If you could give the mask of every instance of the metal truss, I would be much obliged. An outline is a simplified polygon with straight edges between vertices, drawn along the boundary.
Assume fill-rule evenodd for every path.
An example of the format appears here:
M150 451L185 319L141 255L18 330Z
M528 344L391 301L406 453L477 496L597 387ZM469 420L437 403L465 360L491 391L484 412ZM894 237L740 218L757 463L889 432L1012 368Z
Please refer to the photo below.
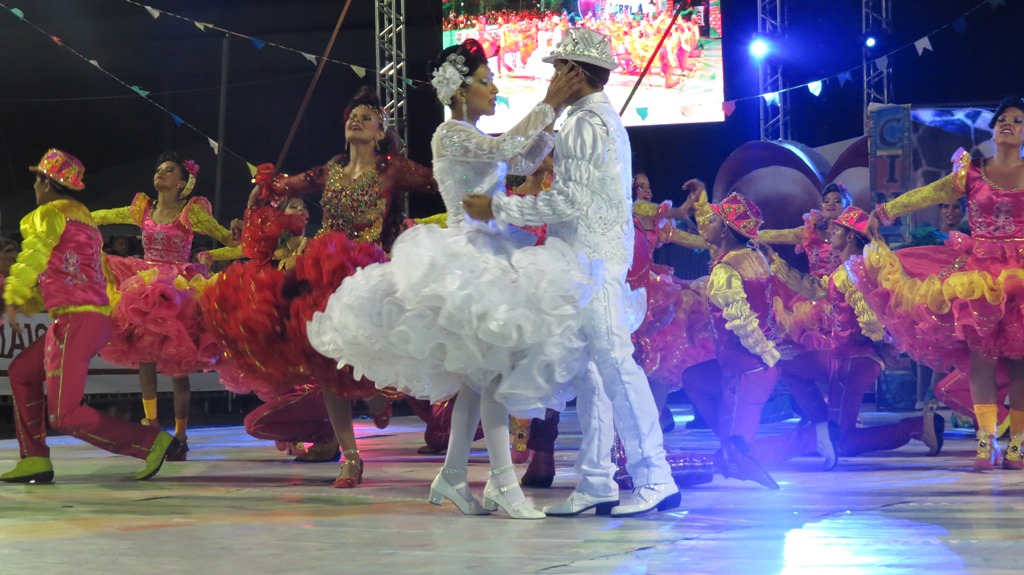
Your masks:
M763 141L790 140L790 115L789 96L782 73L782 67L776 59L769 57L761 61L758 66L759 92L762 95L776 94L778 98L773 97L771 102L763 96L760 100L760 136ZM782 0L758 0L758 35L781 40L786 24L785 13Z
M892 75L887 59L880 62L880 56L864 46L863 51L862 63L864 94L864 112L866 121L868 106L872 103L888 104L893 94ZM892 10L890 0L862 0L862 32L866 38L868 32L886 36L892 31Z
M406 83L406 49L405 0L377 0L375 23L377 35L377 91L389 121L390 125L394 127L400 139L402 153L406 155L406 143L408 139L407 95L409 87Z

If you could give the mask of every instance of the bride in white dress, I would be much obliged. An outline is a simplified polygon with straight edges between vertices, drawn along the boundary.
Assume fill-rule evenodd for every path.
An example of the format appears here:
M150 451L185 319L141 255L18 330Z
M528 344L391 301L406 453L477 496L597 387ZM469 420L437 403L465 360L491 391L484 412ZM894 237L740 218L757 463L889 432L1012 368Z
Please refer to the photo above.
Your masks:
M535 247L536 237L520 230L467 219L460 203L467 194L504 194L506 173L532 174L555 144L550 127L582 76L577 70L555 76L543 101L506 134L490 138L474 126L481 116L494 114L497 92L481 46L473 39L442 51L432 81L440 101L451 108L452 118L439 126L432 139L433 169L448 212L448 228L420 224L402 234L394 244L391 261L361 269L342 283L322 314L315 315L307 331L316 350L376 382L379 387L393 386L414 397L437 402L457 395L444 467L431 485L431 501L439 505L448 498L465 514L483 514L501 507L513 518L544 518L525 497L518 485L508 446L508 413L526 416L542 413L544 408L562 409L572 394L570 382L586 365L588 358L580 311L600 284L601 262L590 262L560 239ZM477 422L482 420L491 466L481 505L469 491L466 465Z

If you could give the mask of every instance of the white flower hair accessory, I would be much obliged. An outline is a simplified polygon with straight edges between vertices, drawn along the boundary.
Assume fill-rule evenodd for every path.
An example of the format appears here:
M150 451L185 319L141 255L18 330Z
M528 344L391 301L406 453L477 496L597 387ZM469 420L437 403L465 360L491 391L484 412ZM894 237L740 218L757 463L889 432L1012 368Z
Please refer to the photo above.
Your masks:
M469 69L465 62L465 57L453 53L448 56L443 64L437 69L433 71L433 78L431 82L441 103L445 105L450 105L453 96L458 88L464 84L471 84L474 80L468 76Z

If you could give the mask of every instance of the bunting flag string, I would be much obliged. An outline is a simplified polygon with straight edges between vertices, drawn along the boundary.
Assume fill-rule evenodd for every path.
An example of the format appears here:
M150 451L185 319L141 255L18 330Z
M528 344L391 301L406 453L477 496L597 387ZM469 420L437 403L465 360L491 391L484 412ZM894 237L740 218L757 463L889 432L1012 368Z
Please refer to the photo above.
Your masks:
M221 150L219 143L192 124L186 121L149 97L150 93L137 85L129 84L103 68L97 60L90 59L61 41L58 46L67 50L82 60L92 65L112 79L148 102L169 116L179 127L185 126L197 134L207 139L215 154L219 154ZM0 1L0 8L9 11L26 24L30 26L38 32L52 39L53 36L26 18L24 12L17 8L11 8ZM247 164L252 165L244 157L224 147L224 150Z
M885 54L879 56L872 61L880 69L884 69L889 65L891 57L913 46L918 56L922 56L925 50L934 52L931 40L936 34L948 28L957 33L963 33L967 27L967 17L978 10L988 5L994 10L1003 5L1005 0L982 0L955 20L936 29L915 41L896 48ZM829 80L836 79L841 87L853 79L853 73L861 70L864 66L858 66L821 79L794 86L790 86L778 92L766 93L729 100L723 103L723 111L727 117L735 110L736 103L751 100L763 99L767 104L779 105L779 92L791 92L795 90L806 88L817 97L820 93L823 85Z
M214 31L250 41L258 50L269 46L298 54L315 65L321 57L313 55L291 47L264 40L220 27L214 24L202 22L181 15L151 7L135 0L122 0L127 3L143 8L156 20L161 14L190 23L202 31ZM363 78L369 68L355 64L331 58L322 58L326 61L347 67L359 77ZM426 81L403 77L402 79L409 85L419 84L425 86L430 84Z
M960 35L967 30L967 17L986 6L996 11L1005 4L1005 0L982 0L955 20L940 27L912 42L896 48L874 59L874 64L880 68L888 67L892 56L913 46L920 58L926 50L934 52L931 38L948 27ZM769 104L779 105L779 93L806 89L816 96L820 95L823 85L829 80L837 80L841 88L853 79L853 73L861 71L862 65L799 85L787 87L781 91L737 98L722 102L722 109L726 116L731 115L738 102L762 99ZM258 49L269 46L296 53L315 65L320 57L290 47L266 41L173 13L151 7L135 0L122 1L145 9L154 20L164 15L190 23L204 32L210 30L249 40ZM179 118L149 98L150 92L136 85L130 85L103 69L96 60L90 60L64 45L59 37L47 34L56 45L67 48L140 96L144 97L171 116L178 124ZM364 78L369 68L330 58L323 58L325 61L349 67L358 77ZM1 7L45 34L40 28L25 20L24 12L18 8L10 8L0 2ZM410 86L429 84L424 81L402 76L401 81ZM183 120L180 125L185 125L201 134L199 130Z

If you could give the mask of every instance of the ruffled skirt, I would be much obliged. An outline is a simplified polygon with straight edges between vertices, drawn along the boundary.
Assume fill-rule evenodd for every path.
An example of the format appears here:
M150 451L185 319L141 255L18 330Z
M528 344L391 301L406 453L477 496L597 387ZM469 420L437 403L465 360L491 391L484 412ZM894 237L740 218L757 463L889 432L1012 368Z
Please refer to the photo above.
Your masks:
M634 357L646 374L652 385L665 385L670 393L682 388L682 373L686 368L715 358L714 336L712 331L709 308L700 283L680 280L661 266L654 266L656 271L646 283L647 297L647 312L643 322L633 335L635 351Z
M419 225L403 233L394 245L391 263L367 266L344 281L328 302L325 312L315 314L307 329L311 344L320 352L377 382L377 387L394 386L404 393L433 402L453 397L463 381L476 389L496 380L496 397L513 413L528 415L545 408L561 409L573 394L569 384L588 362L587 343L582 333L583 309L602 280L602 266L585 260L562 240L549 238L543 246L534 246L536 237L516 230L500 234L466 225L447 230L434 225Z
M968 369L970 352L975 352L988 359L1006 358L1017 359L1024 358L1024 270L1011 248L997 254L997 246L980 244L961 234L954 234L946 245L909 248L893 252L884 246L869 246L863 259L853 260L852 273L855 283L899 347L917 361L944 371L954 368Z
M368 398L377 392L371 380L353 377L351 368L338 368L336 362L321 355L310 346L306 333L306 323L327 305L327 300L337 287L358 268L387 260L383 251L372 245L353 242L342 233L328 232L310 241L305 251L297 258L294 270L286 272L269 265L255 262L237 263L225 270L203 294L202 303L207 323L223 350L227 366L221 372L221 381L228 389L237 393L252 392L261 397L272 397L289 392L297 386L316 383L340 397L352 399Z
M119 297L114 301L111 316L114 326L112 339L99 355L107 362L137 369L140 364L155 363L158 372L171 376L183 376L193 372L210 370L222 353L212 335L205 327L197 297L207 285L205 267L193 264L166 264L150 262L136 258L122 258L112 257L108 260L112 272L119 281Z

